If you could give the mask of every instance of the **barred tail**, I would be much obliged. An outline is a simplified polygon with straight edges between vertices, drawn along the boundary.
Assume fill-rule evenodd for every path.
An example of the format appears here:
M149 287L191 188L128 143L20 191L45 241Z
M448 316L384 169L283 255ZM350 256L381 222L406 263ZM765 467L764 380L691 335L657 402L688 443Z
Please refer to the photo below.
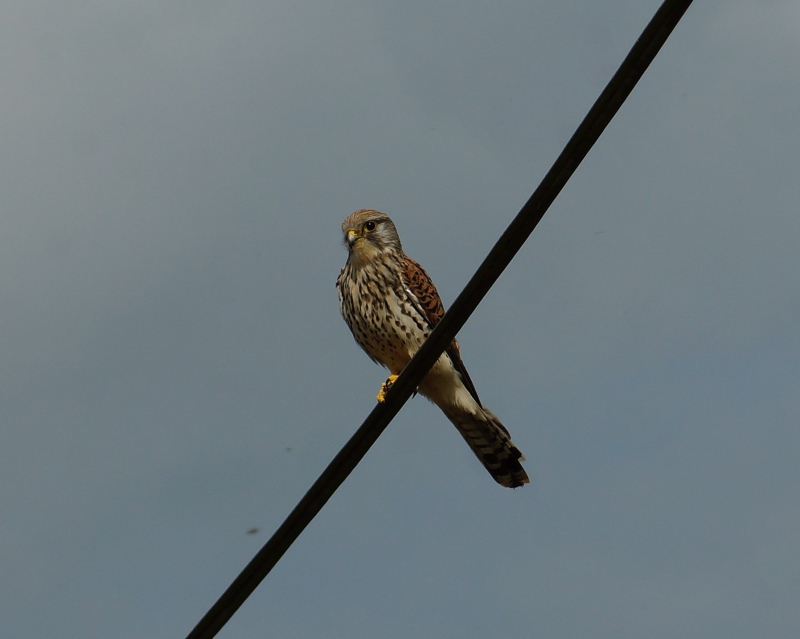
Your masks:
M483 406L480 413L475 414L449 407L442 411L456 427L470 447L487 470L500 485L513 488L529 483L529 479L520 462L526 458L512 443L508 431L496 416Z

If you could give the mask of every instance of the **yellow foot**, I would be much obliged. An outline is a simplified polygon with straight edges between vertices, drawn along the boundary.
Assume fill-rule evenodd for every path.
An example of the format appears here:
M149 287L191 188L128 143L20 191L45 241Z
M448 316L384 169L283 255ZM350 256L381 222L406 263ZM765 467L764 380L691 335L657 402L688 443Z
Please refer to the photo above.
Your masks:
M376 399L380 403L385 403L386 394L394 382L398 377L398 375L390 375L390 377L383 383L379 392Z

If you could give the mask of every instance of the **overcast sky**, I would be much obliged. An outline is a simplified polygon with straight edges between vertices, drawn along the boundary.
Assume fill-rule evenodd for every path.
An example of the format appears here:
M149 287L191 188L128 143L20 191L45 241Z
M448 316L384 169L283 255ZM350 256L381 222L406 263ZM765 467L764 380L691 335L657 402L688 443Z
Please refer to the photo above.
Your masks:
M346 1L6 0L0 8L0 436L0 636L16 639L183 638L269 537L372 408L385 373L362 353L339 316L334 283L345 256L339 225L356 208L373 207L393 216L408 254L424 266L449 304L538 183L658 6L658 1ZM412 401L219 637L474 638L733 639L800 636L800 250L800 125L800 5L794 0L696 2L532 237L460 334L463 357L483 401L505 422L526 458L531 484L513 492L494 483L444 416L420 396Z

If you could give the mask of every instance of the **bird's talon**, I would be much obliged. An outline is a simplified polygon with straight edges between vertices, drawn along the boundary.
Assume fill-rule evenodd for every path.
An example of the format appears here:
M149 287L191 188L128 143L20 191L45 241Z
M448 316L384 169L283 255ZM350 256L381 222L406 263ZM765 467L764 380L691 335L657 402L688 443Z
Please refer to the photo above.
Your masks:
M398 377L398 375L390 375L390 377L383 383L379 392L376 398L379 403L384 403L386 398L386 394L394 382Z

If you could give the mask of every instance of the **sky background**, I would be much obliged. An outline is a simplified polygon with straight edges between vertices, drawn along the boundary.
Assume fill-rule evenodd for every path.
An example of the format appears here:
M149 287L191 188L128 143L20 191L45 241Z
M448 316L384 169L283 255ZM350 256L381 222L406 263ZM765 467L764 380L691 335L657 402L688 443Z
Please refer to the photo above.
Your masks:
M426 267L448 305L537 185L660 3L649 0L569 1L229 1L4 1L0 17L0 636L16 639L183 638L263 544L367 415L386 373L360 352L339 315L334 283L346 256L339 225L352 210L370 206L393 216L408 254ZM532 484L514 492L495 484L439 410L419 396L407 405L360 465L220 635L227 639L262 637L727 639L800 636L800 288L800 160L800 6L795 0L696 2L537 230L459 335L464 359L483 400L505 422L526 458Z

